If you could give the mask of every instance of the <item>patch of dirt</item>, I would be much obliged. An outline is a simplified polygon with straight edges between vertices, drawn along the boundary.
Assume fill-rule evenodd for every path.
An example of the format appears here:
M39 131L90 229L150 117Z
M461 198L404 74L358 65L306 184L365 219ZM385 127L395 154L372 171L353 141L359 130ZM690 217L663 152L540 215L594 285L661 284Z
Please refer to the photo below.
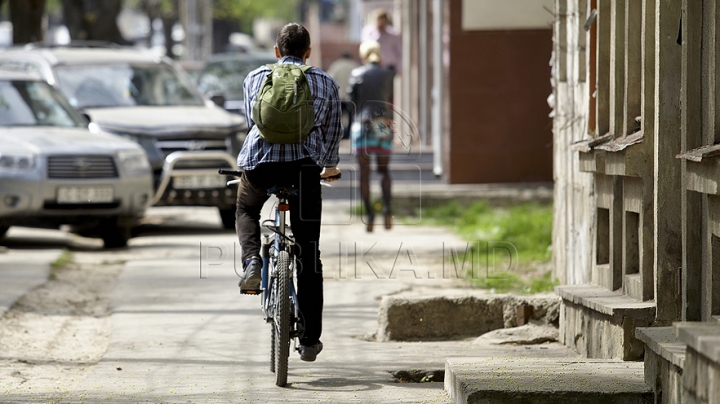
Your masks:
M440 382L444 382L445 370L420 370L415 369L411 370L407 370L389 371L397 383L419 383Z
M28 394L38 399L51 400L71 390L73 386L83 379L87 369L101 359L107 348L111 330L109 298L123 267L122 263L108 264L79 264L71 263L60 269L53 269L47 282L23 296L0 319L0 401Z

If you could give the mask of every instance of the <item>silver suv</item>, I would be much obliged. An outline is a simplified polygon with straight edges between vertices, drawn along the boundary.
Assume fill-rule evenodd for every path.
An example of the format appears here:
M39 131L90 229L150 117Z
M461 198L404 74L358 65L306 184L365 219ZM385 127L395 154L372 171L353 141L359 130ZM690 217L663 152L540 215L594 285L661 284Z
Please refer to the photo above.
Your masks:
M87 121L72 108L59 92L40 79L20 73L0 70L0 237L6 233L10 226L55 227L70 223L79 234L101 237L108 248L126 246L132 227L137 225L153 195L151 171L144 150L135 143L121 137L101 132L95 128L95 134L89 130Z
M227 178L217 175L218 168L235 168L237 155L248 130L244 118L227 112L203 96L179 67L170 60L139 49L119 47L110 48L80 47L29 47L0 52L0 68L19 70L38 75L65 94L71 105L87 115L91 121L103 130L132 139L145 149L154 174L154 194L150 200L154 206L182 205L218 207L224 228L235 229L235 189L226 187Z

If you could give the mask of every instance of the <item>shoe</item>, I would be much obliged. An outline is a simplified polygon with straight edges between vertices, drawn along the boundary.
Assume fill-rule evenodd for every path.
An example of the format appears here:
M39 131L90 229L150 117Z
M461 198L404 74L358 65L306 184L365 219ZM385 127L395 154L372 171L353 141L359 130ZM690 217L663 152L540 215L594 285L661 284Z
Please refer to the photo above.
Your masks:
M323 345L320 341L319 343L310 346L300 345L298 349L300 353L300 359L304 361L311 362L315 361L318 354L322 351Z
M388 230L392 228L392 216L390 213L386 213L384 217L385 230L386 229Z
M368 216L367 219L366 227L366 231L369 233L373 231L374 221L374 216Z
M241 294L260 294L261 290L262 272L262 262L257 258L251 258L248 262L245 268L245 271L242 278L239 283L240 291Z

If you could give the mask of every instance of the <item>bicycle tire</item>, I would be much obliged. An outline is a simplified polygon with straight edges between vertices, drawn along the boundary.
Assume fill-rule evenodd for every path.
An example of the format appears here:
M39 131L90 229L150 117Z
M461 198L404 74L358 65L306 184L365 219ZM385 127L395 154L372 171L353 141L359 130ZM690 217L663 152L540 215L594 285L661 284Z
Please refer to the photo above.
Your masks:
M287 251L280 251L278 255L276 267L277 273L277 280L276 309L274 321L275 333L275 367L276 385L283 388L287 383L288 363L290 343L290 298L289 294L290 268L290 259Z

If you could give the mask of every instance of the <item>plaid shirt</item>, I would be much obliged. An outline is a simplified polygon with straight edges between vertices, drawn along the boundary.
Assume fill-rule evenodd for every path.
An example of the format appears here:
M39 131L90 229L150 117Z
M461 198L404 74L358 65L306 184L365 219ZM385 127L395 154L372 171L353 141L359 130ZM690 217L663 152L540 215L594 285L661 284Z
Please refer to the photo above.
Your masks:
M315 115L315 124L307 139L303 142L298 144L275 144L267 142L260 138L259 131L252 118L252 109L264 79L271 70L265 65L249 73L243 84L244 92L245 112L249 130L247 137L237 159L238 166L246 170L252 170L259 164L271 162L284 162L298 160L309 157L321 167L332 167L337 165L339 161L338 148L342 134L341 121L341 112L338 91L339 86L329 75L317 68L313 68L306 71L306 77L310 87L314 105ZM284 56L277 63L293 63L297 65L302 65L302 61L298 58L290 56Z

